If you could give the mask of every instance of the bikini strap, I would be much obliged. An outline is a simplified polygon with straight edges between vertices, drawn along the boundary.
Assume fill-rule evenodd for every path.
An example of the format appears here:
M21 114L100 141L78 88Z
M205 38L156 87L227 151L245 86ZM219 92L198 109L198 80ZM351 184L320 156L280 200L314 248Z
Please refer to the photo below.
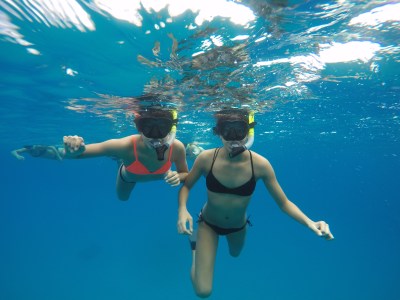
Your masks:
M137 149L135 136L132 137L132 138L134 149L135 162L136 161L138 161Z
M168 157L168 161L171 161L172 152L173 146L173 142L170 147L169 156Z
M252 157L252 154L250 150L248 150L250 154L251 165L252 169L252 175L254 178L254 169Z
M216 159L219 152L220 148L216 148L214 152L213 160L212 163L210 171L212 171L214 163Z

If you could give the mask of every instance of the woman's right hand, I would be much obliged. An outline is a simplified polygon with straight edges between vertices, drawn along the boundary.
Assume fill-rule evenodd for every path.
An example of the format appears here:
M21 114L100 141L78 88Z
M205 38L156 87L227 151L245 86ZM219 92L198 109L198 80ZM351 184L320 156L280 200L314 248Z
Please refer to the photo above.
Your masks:
M26 159L25 158L25 157L19 154L18 154L17 150L13 150L15 151L11 151L11 154L17 159L21 161Z
M65 156L68 157L74 157L78 156L84 152L85 150L85 144L83 138L75 135L76 136L64 136L63 139L65 152Z
M191 235L193 232L193 219L189 213L186 208L185 209L179 210L178 217L177 227L179 235L180 234L184 234ZM187 227L187 223L189 223L189 230Z

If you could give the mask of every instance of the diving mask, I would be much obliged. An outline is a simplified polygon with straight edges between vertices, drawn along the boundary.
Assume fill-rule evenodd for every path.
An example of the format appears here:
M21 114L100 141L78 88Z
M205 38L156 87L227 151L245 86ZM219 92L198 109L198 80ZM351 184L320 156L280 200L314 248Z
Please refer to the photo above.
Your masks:
M249 131L249 126L246 122L242 121L227 121L229 120L221 122L218 126L218 132L222 137L224 140L229 141L241 141L246 138L247 135Z
M156 150L158 160L164 160L164 156L165 152L172 144L175 138L176 133L177 117L177 113L174 109L172 112L171 110L172 119L167 117L162 117L144 116L139 118L135 121L138 131L142 133L145 143Z
M154 117L142 117L144 118L140 118L137 122L137 127L140 132L142 132L145 137L152 139L162 139L166 137L171 131L172 128L174 124L174 121L170 119L166 118Z
M225 120L219 123L217 127L214 128L214 132L220 135L224 140L228 142L229 156L232 158L240 154L251 147L254 141L254 127L256 123L254 120L254 112L249 112L248 117L248 123L242 120Z

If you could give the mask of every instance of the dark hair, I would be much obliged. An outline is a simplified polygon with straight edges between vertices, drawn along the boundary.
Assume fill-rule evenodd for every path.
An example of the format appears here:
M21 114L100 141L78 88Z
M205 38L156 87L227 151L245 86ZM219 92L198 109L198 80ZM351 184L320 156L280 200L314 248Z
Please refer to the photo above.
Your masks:
M237 121L241 120L247 123L248 123L249 114L248 110L244 109L232 108L228 109L224 109L219 111L214 114L214 116L216 120L216 126L218 127L219 124L224 121Z
M137 117L136 115L134 122L137 123L138 120L145 117L163 118L167 118L173 120L173 116L172 111L167 109L156 107L150 107L148 108L139 110L137 113Z

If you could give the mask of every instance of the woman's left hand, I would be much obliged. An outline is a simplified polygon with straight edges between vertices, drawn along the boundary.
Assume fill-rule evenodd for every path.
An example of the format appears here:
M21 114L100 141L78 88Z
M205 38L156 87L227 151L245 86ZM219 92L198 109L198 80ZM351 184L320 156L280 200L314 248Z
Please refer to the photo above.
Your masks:
M193 219L190 214L185 207L184 209L179 209L178 216L177 229L179 234L183 234L192 235L193 233ZM189 225L189 228L187 228L187 225Z
M327 240L333 240L334 238L334 237L330 231L329 226L325 221L317 221L319 222L314 222L309 226L311 230L313 230L317 235L326 239Z
M178 186L180 183L180 179L179 174L178 172L169 170L166 174L164 178L165 182L166 182L172 186Z

